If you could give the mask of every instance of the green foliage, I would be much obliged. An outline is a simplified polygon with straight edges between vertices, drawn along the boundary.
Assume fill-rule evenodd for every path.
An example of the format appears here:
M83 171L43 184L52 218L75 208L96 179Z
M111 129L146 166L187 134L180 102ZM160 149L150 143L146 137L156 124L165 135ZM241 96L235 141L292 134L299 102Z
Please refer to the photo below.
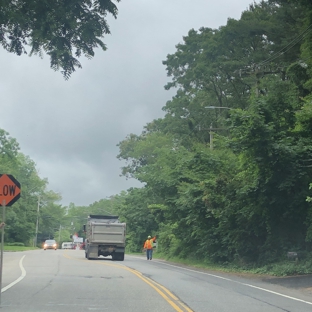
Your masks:
M5 244L4 249L6 251L15 252L26 251L31 250L35 250L38 248L36 247L17 246L6 246Z
M174 232L177 228L177 224L160 224L160 228L159 231L160 233L158 239L158 252L159 252L168 256L166 257L171 257L175 256L177 251L179 251L179 246L181 250L181 241L175 236ZM182 248L183 250L183 245Z
M6 246L25 246L25 244L20 242L16 242L12 243L7 243Z
M311 2L306 0L270 0L252 4L241 16L239 20L229 19L226 25L216 29L204 27L196 31L192 29L176 47L176 51L163 62L171 79L165 88L177 88L176 94L163 108L165 116L147 124L140 135L130 134L118 145L120 150L118 158L126 161L122 174L128 178L135 178L145 184L141 189L134 188L86 206L58 206L59 195L47 189L47 181L39 178L34 163L19 151L19 145L4 130L0 130L0 169L14 175L23 185L22 197L7 214L6 241L28 243L34 235L37 216L39 223L38 241L53 237L62 241L74 233L83 236L82 226L89 214L114 214L127 224L127 251L140 252L147 235L157 235L158 252L171 258L217 265L226 270L243 270L280 275L311 273L311 261L285 262L284 255L291 250L312 252L312 208L310 191L312 168L312 49L311 41L312 9ZM9 6L0 8L0 20L6 21L0 26L0 41L8 51L21 54L29 44L34 54L42 49L51 56L51 66L55 69L62 68L66 78L80 65L71 52L76 49L76 58L83 54L93 57L93 49L98 45L105 49L99 38L109 31L103 17L106 11L116 16L116 8L111 1L85 2L36 3L30 15L22 16L21 12L28 9L35 2L1 1ZM39 6L45 12L37 19L33 19ZM63 17L67 7L71 5L68 17ZM6 19L12 12L16 13L15 19ZM86 24L83 20L87 16L93 16ZM40 29L38 32L29 33L30 29ZM58 34L51 37L51 29ZM49 10L56 5L57 11ZM10 39L1 35L10 34ZM82 7L87 9L79 14ZM61 31L59 22L64 24ZM76 39L82 34L81 41Z
M127 224L127 250L131 252L140 252L148 235L153 236L157 234L158 229L158 225L156 222L156 217L152 210L148 208L149 205L152 201L152 195L150 198L148 195L148 190L144 188L141 189L133 188L127 192L115 197L119 200L120 204L117 209L118 214L121 220Z
M19 200L6 212L5 243L11 243L20 242L26 246L33 243L35 235L36 222L38 216L41 226L40 208L38 213L38 199L41 198L39 201L40 207L44 207L43 211L47 210L55 211L55 202L61 199L59 195L47 190L48 181L44 179L40 179L35 164L30 158L19 151L19 146L16 140L10 137L6 131L0 129L0 173L12 174L21 184L21 196ZM54 221L51 219L44 224L48 229ZM40 226L38 234L40 239L41 232L44 228ZM53 217L59 220L61 214ZM45 206L49 203L49 209Z
M80 237L84 238L85 234L83 231L83 225L86 224L87 218L90 214L107 215L118 215L118 208L121 204L122 200L119 196L111 196L111 197L97 201L87 206L77 206L73 203L70 203L68 207L56 206L52 209L51 203L46 203L41 213L41 227L40 240L43 241L48 238L53 238L61 245L62 242L72 241L71 235L77 234Z
M61 227L62 228L54 233L54 238L57 242L58 244L58 248L61 248L63 242L68 242L73 240L70 237L71 234L69 230L68 229L64 229Z
M131 229L128 237L133 251L138 246L150 227L142 217L152 215L157 237L159 252L173 258L188 258L240 267L259 267L263 264L279 262L288 250L311 251L312 207L308 188L312 172L311 109L311 91L309 84L312 77L311 66L311 5L304 1L272 1L251 4L249 9L243 12L240 20L229 19L226 25L218 29L202 28L197 31L192 29L176 47L176 53L167 56L167 60L163 62L172 81L166 85L166 89L177 88L177 94L164 106L165 116L148 123L141 135L130 135L119 144L120 152L118 157L128 162L122 171L125 176L138 179L145 184L143 189L130 191L123 196L122 214ZM299 269L288 263L277 274L309 271L309 263ZM214 135L214 150L208 146Z
M167 210L168 208L168 207L162 204L152 204L147 207L150 209L163 210Z
M262 267L255 268L250 270L252 273L259 274L268 274L274 276L283 276L300 275L311 274L312 272L312 261L310 260L303 260L305 261L296 262L284 261L266 265Z
M0 129L0 172L2 173L13 174L17 164L17 157L19 150L19 145L15 139L9 136L9 133L2 129Z
M66 79L81 65L78 59L81 55L91 58L94 56L94 49L98 47L106 51L106 47L102 40L103 36L111 33L106 18L107 14L112 14L116 19L117 13L117 8L113 1L107 0L92 1L88 0L79 1L75 0L64 0L56 1L44 0L38 1L34 0L22 1L0 0L0 43L6 51L20 55L27 52L27 47L30 47L30 55L35 54L42 56L43 52L50 56L51 64L51 68L55 70L62 69L62 73Z

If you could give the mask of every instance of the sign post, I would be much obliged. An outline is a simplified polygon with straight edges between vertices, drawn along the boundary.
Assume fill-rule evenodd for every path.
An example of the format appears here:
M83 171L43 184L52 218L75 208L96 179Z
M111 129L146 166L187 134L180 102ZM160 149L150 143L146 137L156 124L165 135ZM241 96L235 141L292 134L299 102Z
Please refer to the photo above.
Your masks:
M2 284L2 280L3 262L3 258L4 240L4 234L5 216L5 208L6 208L5 204L5 200L3 200L2 205L2 222L3 222L1 230L1 256L0 273L0 304L1 306L1 302Z
M0 228L1 226L1 255L0 260L1 258L0 269L0 306L1 304L2 283L3 261L4 238L5 217L6 207L6 206L10 206L14 203L20 198L20 194L21 190L20 187L20 183L11 175L4 174L0 174L0 200L2 208L2 222Z

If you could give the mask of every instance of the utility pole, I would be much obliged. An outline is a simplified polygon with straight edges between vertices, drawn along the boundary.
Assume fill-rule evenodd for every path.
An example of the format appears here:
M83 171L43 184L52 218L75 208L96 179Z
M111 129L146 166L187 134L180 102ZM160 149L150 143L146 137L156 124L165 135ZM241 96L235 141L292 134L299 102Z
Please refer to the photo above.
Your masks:
M273 75L280 74L284 75L285 74L285 70L284 69L276 68L276 70L271 70L267 71L265 70L266 66L261 66L265 68L262 71L259 65L258 67L253 70L249 71L245 70L243 74L241 69L240 72L240 78L242 78L248 76L254 76L255 78L255 91L256 97L259 97L260 95L260 90L259 88L261 79L266 75Z
M6 202L4 199L2 202L2 221L3 223L1 231L1 255L0 272L0 304L1 306L1 301L2 283L2 279L3 265L3 261L4 243L4 234L5 218Z
M60 223L59 234L59 245L60 247L61 237L61 225Z
M212 123L210 125L209 132L210 140L209 138L210 142L210 148L212 151L213 147L213 130L225 130L225 128L213 128ZM217 106L205 106L205 108L210 109L225 109L230 110L233 109L229 107ZM203 130L205 130L204 128Z
M39 214L40 200L40 196L38 196L37 209L37 216L36 227L36 231L35 238L34 247L38 246L37 245L38 228L39 222Z
M213 147L213 135L212 128L213 130L212 125L212 124L211 122L210 129L210 148L212 151Z

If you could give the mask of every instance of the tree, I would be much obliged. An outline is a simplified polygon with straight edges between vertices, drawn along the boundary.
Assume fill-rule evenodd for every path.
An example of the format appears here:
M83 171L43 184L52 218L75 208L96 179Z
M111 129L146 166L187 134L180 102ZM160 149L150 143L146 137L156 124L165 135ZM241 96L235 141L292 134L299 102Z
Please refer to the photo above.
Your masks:
M250 237L258 236L258 249L250 247L248 253L246 247L247 242L243 237L239 238L240 254L249 259L257 255L259 260L276 258L290 249L304 250L309 247L305 241L307 234L308 205L305 201L308 191L309 178L312 170L306 166L307 160L311 158L311 137L303 138L309 131L306 123L311 116L304 118L299 109L302 103L298 95L298 90L291 81L281 81L276 77L270 77L261 81L262 87L269 90L266 96L253 98L247 111L235 111L231 118L231 147L240 157L240 162L243 169L237 178L241 182L237 189L236 203L242 206L238 210L245 219L244 223L246 227L253 222L253 230L250 234ZM298 119L301 115L301 123L296 122L296 110Z
M149 208L156 223L161 250L169 255L243 264L252 263L266 263L282 258L288 250L310 251L312 238L312 209L306 198L310 201L308 186L310 181L312 160L311 121L311 3L305 0L274 0L251 4L238 21L229 18L227 25L218 29L202 28L198 31L190 30L183 43L178 44L176 53L168 55L165 63L168 75L173 79L164 88L178 88L176 95L164 106L165 116L146 125L141 135L130 135L119 144L120 153L117 157L127 161L122 174L138 179L145 184L142 192L136 192L137 202L146 203L142 209L147 214ZM123 213L130 222L140 209L126 200L134 194L130 191L125 198ZM210 123L219 130L227 126L227 131L217 135L216 148L212 150L208 144ZM231 110L206 110L205 105L231 108Z
M4 174L4 172L13 174L14 168L16 168L17 162L17 157L19 149L19 145L15 139L9 136L9 133L2 129L0 129L0 172Z
M126 222L127 226L127 250L134 252L139 252L142 250L143 244L145 240L148 235L155 235L158 229L158 225L153 214L151 209L148 208L149 204L153 202L153 197L151 193L145 188L137 189L139 188L131 188L126 192L122 192L120 195L114 196L115 199L118 203L117 211L121 221Z
M22 188L21 197L11 208L7 210L6 223L7 223L6 232L7 240L14 242L21 242L28 245L35 236L35 230L37 214L38 194L43 194L47 185L47 180L41 179L38 175L34 162L27 156L19 152L15 159L14 171L10 171L20 183ZM8 172L9 168L6 168L4 172Z
M0 0L0 43L6 51L20 55L27 52L27 47L30 47L30 55L35 54L42 56L43 52L50 56L50 64L52 69L56 70L60 69L65 79L69 78L76 68L82 68L78 58L82 55L91 58L94 56L94 49L99 47L106 51L106 46L101 39L107 34L110 34L110 29L105 18L109 12L116 18L118 11L116 6L113 2L118 2L121 0L53 0L19 0L15 1L7 0Z

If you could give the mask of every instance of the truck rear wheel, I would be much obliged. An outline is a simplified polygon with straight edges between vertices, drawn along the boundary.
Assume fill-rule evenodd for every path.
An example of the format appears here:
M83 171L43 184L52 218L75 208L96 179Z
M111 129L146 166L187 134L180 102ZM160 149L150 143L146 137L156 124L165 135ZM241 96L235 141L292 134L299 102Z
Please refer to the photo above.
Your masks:
M91 258L90 257L89 249L86 253L86 258L89 260L93 259Z

